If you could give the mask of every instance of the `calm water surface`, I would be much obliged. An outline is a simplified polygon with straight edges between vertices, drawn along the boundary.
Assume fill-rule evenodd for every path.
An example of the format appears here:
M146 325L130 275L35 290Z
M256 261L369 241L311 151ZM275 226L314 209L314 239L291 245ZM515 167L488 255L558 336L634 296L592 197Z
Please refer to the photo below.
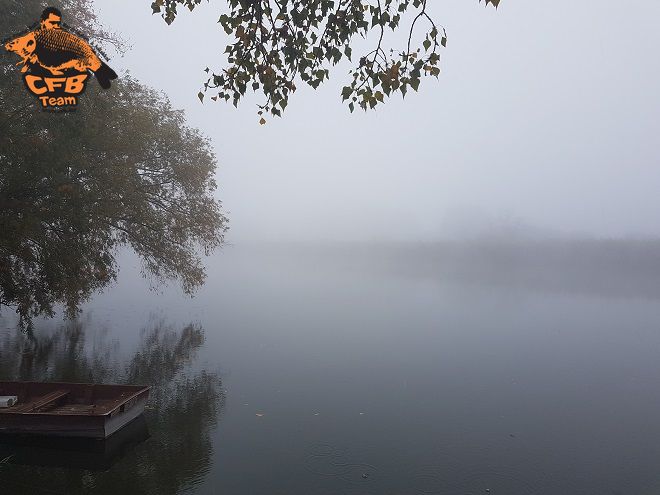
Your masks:
M140 265L126 256L119 284L89 302L77 322L39 321L32 340L17 332L12 315L5 311L0 322L0 379L48 379L145 382L154 385L152 403L146 413L146 429L119 447L110 445L97 466L89 456L68 452L49 457L36 455L49 449L0 444L0 492L5 493L273 494L604 495L657 495L660 491L660 301L655 264L623 270L606 260L584 268L582 261L539 268L533 261L516 262L507 257L454 258L449 268L434 270L435 261L419 252L382 256L363 251L243 246L229 246L209 260L209 281L193 300L172 288L153 294L137 272Z

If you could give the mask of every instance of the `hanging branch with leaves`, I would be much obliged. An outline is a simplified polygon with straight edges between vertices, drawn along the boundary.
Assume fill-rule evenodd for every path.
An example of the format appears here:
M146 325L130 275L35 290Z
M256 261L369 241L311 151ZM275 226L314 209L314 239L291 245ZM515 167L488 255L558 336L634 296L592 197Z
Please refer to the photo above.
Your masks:
M358 106L364 110L373 109L387 97L399 91L404 97L411 87L416 92L425 76L439 77L440 48L446 46L447 36L445 29L437 24L427 11L427 0L227 0L229 11L220 15L219 22L226 33L235 39L226 48L227 66L218 72L205 69L209 76L198 96L203 101L206 94L212 92L211 100L231 101L236 107L249 89L263 94L265 100L257 106L261 124L265 123L264 114L280 116L288 105L289 97L296 89L296 81L302 81L315 89L329 78L330 67L336 65L345 58L352 62L355 36L366 39L374 30L378 39L375 48L359 57L356 65L350 72L350 83L344 86L341 93L343 101L347 101L351 113ZM157 0L152 3L153 13L160 13L169 25L177 17L177 6L182 5L192 11L202 0ZM399 50L383 47L385 31L403 29L402 21L406 14L411 14L412 20L407 30L407 44ZM422 46L413 46L413 39L423 33ZM485 4L499 5L500 0L485 0Z

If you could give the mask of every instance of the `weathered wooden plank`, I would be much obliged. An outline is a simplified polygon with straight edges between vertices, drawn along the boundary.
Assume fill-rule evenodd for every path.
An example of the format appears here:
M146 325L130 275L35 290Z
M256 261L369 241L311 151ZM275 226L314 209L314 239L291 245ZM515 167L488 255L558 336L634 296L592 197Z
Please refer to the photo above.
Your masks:
M75 437L105 438L119 430L142 413L149 395L149 387L134 385L115 385L33 382L0 382L0 392L19 396L20 403L15 407L0 409L0 434L15 433L26 433Z
M47 394L36 398L24 404L20 404L9 409L10 412L42 412L54 407L69 394L69 390L56 390Z

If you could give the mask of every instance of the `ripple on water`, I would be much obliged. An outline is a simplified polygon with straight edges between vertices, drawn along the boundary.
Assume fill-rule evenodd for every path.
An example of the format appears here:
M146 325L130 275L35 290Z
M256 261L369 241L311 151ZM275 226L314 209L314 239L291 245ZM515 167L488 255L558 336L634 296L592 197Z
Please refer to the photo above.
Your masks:
M504 466L456 469L449 471L445 468L426 467L414 475L414 489L416 493L427 495L539 495L547 493L542 479L537 479L534 475L515 468Z
M513 437L493 439L480 445L476 442L459 442L455 444L447 443L443 445L441 452L436 452L436 460L431 464L414 469L410 474L413 492L424 495L544 495L556 492L549 490L548 478L544 469L544 456L542 452Z
M311 473L320 476L332 477L337 478L349 484L356 485L365 485L369 483L374 475L378 470L374 465L361 461L349 453L348 449L342 448L326 443L314 444L305 454L304 465L306 470Z

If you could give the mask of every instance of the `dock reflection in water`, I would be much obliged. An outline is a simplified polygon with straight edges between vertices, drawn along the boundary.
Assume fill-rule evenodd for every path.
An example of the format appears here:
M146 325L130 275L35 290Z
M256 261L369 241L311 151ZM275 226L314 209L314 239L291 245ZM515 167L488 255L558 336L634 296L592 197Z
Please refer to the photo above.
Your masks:
M6 459L5 463L18 465L82 469L93 471L107 471L136 446L149 438L149 430L145 416L141 415L107 439L67 438L19 435L0 435L0 458Z
M152 386L149 402L145 414L105 441L78 439L44 439L15 436L0 437L0 475L3 485L18 493L88 493L93 489L95 493L176 493L202 481L209 468L213 451L209 430L216 424L223 402L221 383L217 373L198 369L195 364L197 350L204 344L204 331L199 325L190 324L179 330L170 327L161 321L154 322L144 329L137 347L127 356L122 355L116 342L95 338L92 346L88 345L86 325L78 320L63 324L52 333L28 335L19 331L8 333L0 342L0 380L24 380L117 383L144 383Z

